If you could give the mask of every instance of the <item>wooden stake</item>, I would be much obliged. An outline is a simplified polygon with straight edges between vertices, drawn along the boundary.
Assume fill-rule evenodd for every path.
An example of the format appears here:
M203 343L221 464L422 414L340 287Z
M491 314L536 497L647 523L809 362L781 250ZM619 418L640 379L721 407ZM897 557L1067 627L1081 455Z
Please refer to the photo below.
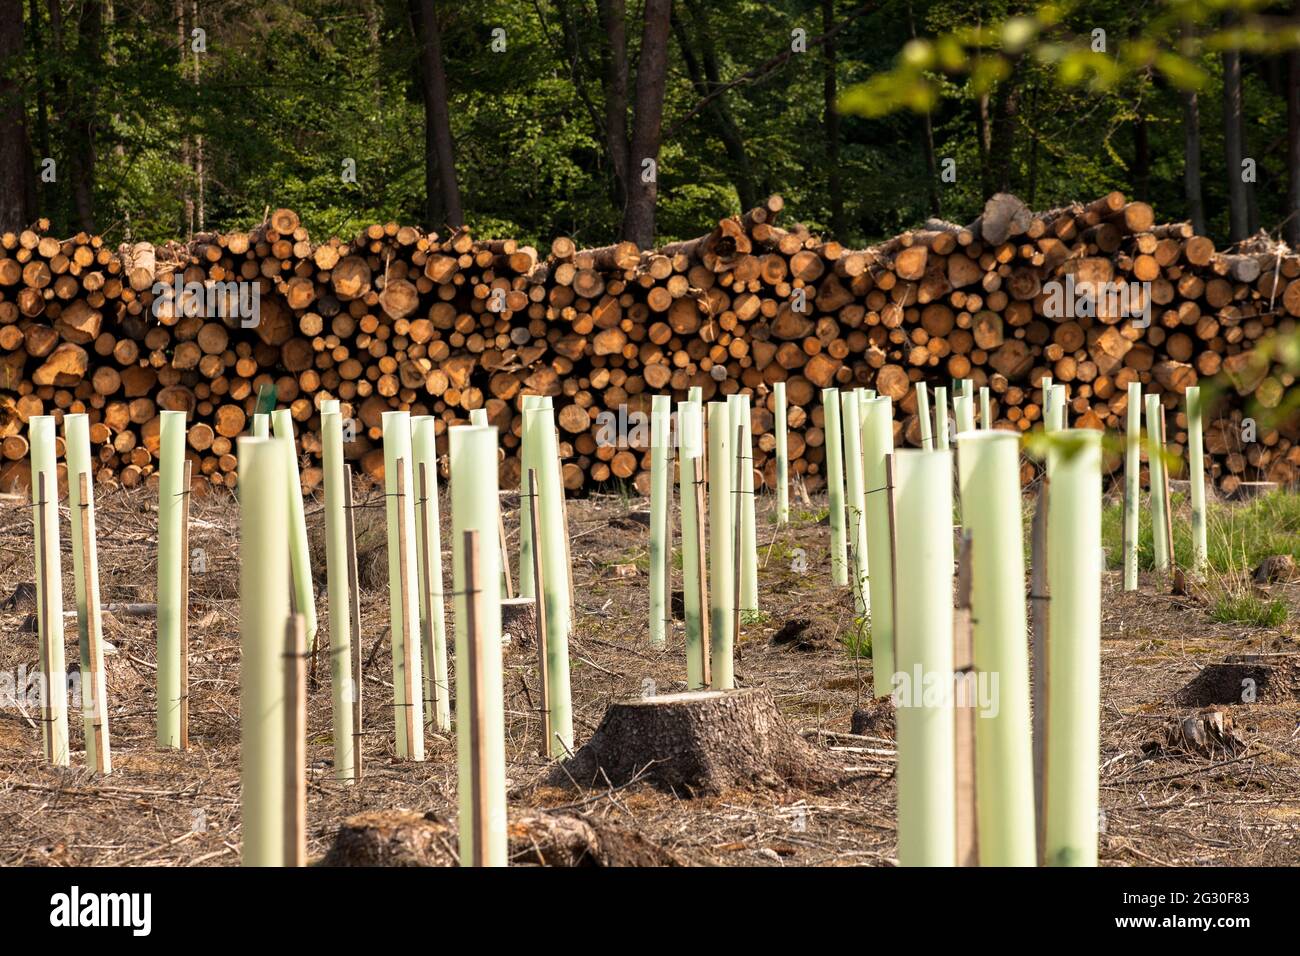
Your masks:
M540 525L538 513L538 491L536 470L529 468L527 476L528 492L530 503L529 513L530 531L534 545L532 549L532 566L536 614L542 731L542 741L541 754L546 757L552 756L553 736L550 729L550 698L548 655L548 635L545 608L545 582L540 546Z
M480 580L478 531L468 529L464 534L467 641L466 645L469 661L465 662L468 670L470 698L470 749L473 847L471 865L482 867L485 863L485 849L488 839L488 816L486 802L487 785L484 752L483 725L485 720L482 665L479 657L482 643L488 638L482 631L481 623L483 615L483 584Z
M503 516L499 507L497 514L498 522L498 531L502 570L506 592L505 597L510 600L515 597L515 593L510 569L509 554Z
M954 617L954 681L959 693L954 705L955 735L955 787L956 865L966 867L979 866L976 776L976 717L974 644L971 613L971 534L963 534L958 560L956 598Z
M707 515L706 498L705 460L703 453L694 460L694 506L696 511L698 578L701 631L700 651L702 659L700 672L703 686L707 688L711 685L710 622L707 581L707 558L705 541L706 513Z
M183 488L180 515L180 545L181 567L179 647L180 731L179 746L181 750L187 750L189 745L189 686L189 607L190 567L189 529L192 462L186 458L183 468Z
M286 624L284 662L285 723L284 866L301 867L306 864L306 674L305 617L300 614L292 614Z
M107 710L102 651L102 625L100 613L96 543L89 516L89 475L83 471L79 476L82 542L83 575L86 591L87 634L89 642L89 657L90 661L89 688L91 696L93 734L96 754L96 772L103 775L107 767L105 746L106 740Z
M49 632L51 612L50 603L49 567L47 559L48 523L45 506L47 499L46 473L39 473L37 477L38 505L36 512L38 562L40 569L40 591L38 609L42 676L41 707L46 757L49 762L54 762L54 737L51 676L52 663L50 649Z
M362 725L363 711L363 652L362 648L358 565L355 532L352 470L350 465L345 465L345 505L349 601L352 624L352 641L354 649L355 665L353 712L353 730L354 746L353 755L356 781L362 780L363 766L361 745L363 733Z
M1049 603L1047 555L1047 514L1050 483L1045 473L1042 478L1031 528L1031 577L1030 594L1033 724L1032 745L1033 753L1037 846L1039 865L1043 865L1045 842L1045 820L1046 738L1048 699L1047 647L1049 638Z
M403 720L406 731L407 750L406 757L410 760L415 753L415 732L412 673L413 669L412 636L407 610L410 606L410 570L407 560L407 545L409 530L406 525L405 498L407 491L405 487L405 459L397 459L396 471L398 571L402 612L401 629L404 697L402 705L404 712Z

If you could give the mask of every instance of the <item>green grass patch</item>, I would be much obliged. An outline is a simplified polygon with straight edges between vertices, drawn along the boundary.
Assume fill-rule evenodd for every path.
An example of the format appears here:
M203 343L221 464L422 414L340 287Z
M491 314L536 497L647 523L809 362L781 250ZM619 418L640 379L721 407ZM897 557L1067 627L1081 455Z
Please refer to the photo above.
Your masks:
M1225 623L1235 623L1259 627L1280 627L1288 618L1288 609L1282 600L1267 600L1254 593L1246 592L1232 593L1225 590L1216 597L1210 611L1210 615L1213 620Z
M1300 494L1279 491L1240 503L1207 502L1207 553L1210 569L1220 573L1234 573L1254 569L1264 557L1287 553L1300 562ZM1173 495L1172 504L1175 560L1179 567L1191 567L1192 549L1190 506L1185 495ZM1116 502L1104 508L1102 518L1103 544L1108 554L1108 567L1122 568L1123 504ZM1146 570L1154 569L1153 535L1149 498L1143 497L1138 546L1139 568Z

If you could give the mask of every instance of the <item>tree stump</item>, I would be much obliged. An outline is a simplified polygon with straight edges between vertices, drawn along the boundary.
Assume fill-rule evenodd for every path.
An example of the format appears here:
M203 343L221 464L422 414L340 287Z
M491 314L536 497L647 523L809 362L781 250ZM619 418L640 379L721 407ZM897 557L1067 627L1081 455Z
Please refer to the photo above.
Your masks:
M699 691L647 697L613 703L589 741L551 773L548 782L555 786L573 785L602 788L641 780L658 788L684 796L715 794L734 789L786 788L825 789L842 782L844 769L797 734L780 715L769 692L758 688L726 691Z
M508 823L509 864L568 868L580 867L684 866L688 861L649 841L640 832L620 824L588 817L572 812L553 812L542 810L510 811ZM448 867L458 865L458 830L455 820L444 819L435 814L398 810L367 811L345 818L328 853L319 865L354 867Z
M346 818L337 833L332 847L321 863L326 866L371 867L426 867L451 866L457 863L456 851L457 831L451 824L431 813L423 814L407 811L388 810L363 812Z
M530 650L536 648L538 627L535 598L529 597L521 598L501 599L502 648Z

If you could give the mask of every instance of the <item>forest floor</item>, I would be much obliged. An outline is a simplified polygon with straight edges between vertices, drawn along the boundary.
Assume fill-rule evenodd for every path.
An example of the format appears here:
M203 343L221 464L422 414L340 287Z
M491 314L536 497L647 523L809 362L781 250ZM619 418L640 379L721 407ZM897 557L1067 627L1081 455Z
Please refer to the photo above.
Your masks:
M504 654L508 774L512 806L560 807L638 831L682 862L712 865L892 865L897 862L891 719L876 724L867 743L846 738L854 710L870 700L871 660L853 656L854 612L848 591L828 583L829 534L821 501L792 502L792 524L777 531L772 498L759 497L761 613L746 621L737 650L736 683L768 688L789 723L820 746L857 746L834 756L885 768L831 793L769 790L687 798L638 785L583 794L542 785L548 763L539 757L534 656L514 649ZM71 714L72 768L53 768L42 760L39 713L8 703L0 710L0 865L234 865L240 860L237 511L233 498L223 495L194 501L191 543L207 566L191 574L191 750L162 752L154 746L155 631L152 619L105 619L113 774L99 779L85 769L81 716ZM1198 713L1175 697L1205 667L1233 654L1296 654L1300 583L1268 586L1291 610L1278 628L1211 621L1208 596L1172 594L1154 575L1143 574L1141 591L1122 593L1119 572L1107 571L1103 591L1101 754L1102 860L1103 865L1283 865L1300 863L1300 705L1293 676L1254 703L1226 705L1244 749L1157 746L1171 722ZM686 689L681 621L662 650L648 644L648 537L643 500L604 495L569 502L577 609L570 645L575 727L579 745L595 729L611 700ZM308 853L316 861L328 851L342 820L360 811L399 808L448 817L456 812L454 739L428 732L425 763L394 760L387 599L382 545L362 558L366 718L364 779L358 786L340 787L332 779L329 673L323 655L319 685L309 699ZM102 602L154 601L156 525L154 494L106 492L97 503ZM0 498L0 601L33 579L31 507L18 497ZM0 607L0 675L37 669L37 637L20 629L35 607L21 593L15 607ZM770 638L788 619L811 619L812 647L774 645ZM363 552L381 535L382 511L375 507L359 532ZM78 661L75 623L69 618L66 652L70 668ZM323 518L318 502L307 505L314 541ZM320 635L329 634L322 573ZM516 499L504 496L510 539ZM71 570L65 576L65 604L72 606Z

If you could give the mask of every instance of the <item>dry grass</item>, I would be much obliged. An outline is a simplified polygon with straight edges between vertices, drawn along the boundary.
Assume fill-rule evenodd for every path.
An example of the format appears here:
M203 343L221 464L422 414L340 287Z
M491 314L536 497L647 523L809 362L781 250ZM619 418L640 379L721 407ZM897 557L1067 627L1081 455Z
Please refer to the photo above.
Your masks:
M160 753L153 745L155 635L151 620L106 623L106 636L118 650L107 659L115 774L98 780L83 770L84 755L75 753L69 771L44 766L36 725L16 708L0 710L0 864L234 865L239 855L237 513L230 498L195 501L192 547L204 549L208 570L192 575L192 750ZM1117 592L1118 574L1108 572L1103 612L1102 802L1106 815L1101 857L1106 864L1287 864L1300 858L1300 742L1296 701L1233 707L1237 723L1252 746L1232 763L1189 756L1147 756L1142 747L1178 709L1172 696L1200 667L1231 653L1296 651L1295 633L1213 622L1198 600L1160 595L1152 578L1136 596ZM622 821L692 861L724 865L888 865L895 857L895 787L889 778L867 778L833 795L764 791L688 801L637 787L585 796L541 787L531 657L507 653L506 686L508 770L516 804L579 807L585 812ZM776 532L769 520L774 503L760 498L759 529L763 615L745 625L736 665L738 683L769 687L787 718L801 731L847 732L853 707L870 693L870 660L854 659L838 640L808 652L771 646L768 637L789 617L815 618L830 634L844 635L854 628L848 592L827 583L828 530L808 508L792 528ZM646 644L648 533L627 515L642 504L602 495L570 504L579 621L571 645L576 734L580 742L595 728L610 700L640 694L647 678L662 692L685 688L680 622L664 651ZM430 734L424 764L393 760L386 593L369 589L362 595L367 719L365 780L354 788L339 788L331 778L328 666L309 706L309 854L323 856L342 817L362 810L394 807L451 814L455 808L454 741ZM110 493L98 502L103 601L152 601L154 588L155 521L152 495ZM32 578L30 507L13 498L0 501L0 598ZM17 630L28 609L0 611L0 671L37 665L36 636ZM1294 585L1274 587L1272 597L1297 602ZM81 720L71 715L72 747L81 748ZM637 577L615 577L614 566L640 565ZM75 628L68 628L68 661L77 661ZM321 634L328 634L328 611L322 599ZM308 523L320 523L319 509L308 506Z

